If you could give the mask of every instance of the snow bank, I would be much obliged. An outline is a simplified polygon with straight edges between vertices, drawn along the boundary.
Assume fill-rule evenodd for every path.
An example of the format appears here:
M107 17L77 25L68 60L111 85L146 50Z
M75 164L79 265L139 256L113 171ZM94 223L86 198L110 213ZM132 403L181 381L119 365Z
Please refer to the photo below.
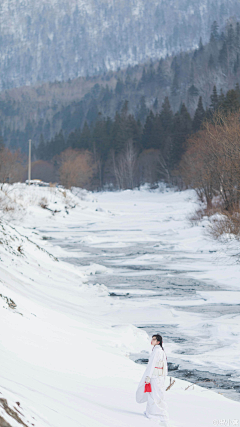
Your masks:
M124 224L124 200L122 210L116 206L116 210L104 203L100 206L96 195L81 193L82 197L60 189L34 188L20 184L5 188L6 196L15 207L11 214L11 222L5 222L10 215L8 210L4 210L0 228L0 306L1 328L0 353L1 360L0 379L0 415L13 427L23 424L6 411L6 404L17 413L24 424L39 427L136 427L142 427L152 423L142 415L144 408L135 402L135 390L145 368L129 359L130 353L151 351L149 339L145 332L128 323L123 324L115 309L107 287L101 284L88 286L89 274L98 274L102 267L94 265L79 268L59 260L57 254L63 254L64 250L51 246L51 241L43 240L44 234L32 227L56 230L64 223L73 227L73 236L82 225L81 220L96 220L106 224L114 215L121 215ZM173 427L209 427L224 419L233 421L240 418L240 404L196 385L186 389L190 383L178 379L166 395ZM104 235L100 241L98 237L93 244L101 245L109 239ZM130 191L125 197L133 198ZM40 205L44 200L45 208ZM225 296L219 294L220 299Z

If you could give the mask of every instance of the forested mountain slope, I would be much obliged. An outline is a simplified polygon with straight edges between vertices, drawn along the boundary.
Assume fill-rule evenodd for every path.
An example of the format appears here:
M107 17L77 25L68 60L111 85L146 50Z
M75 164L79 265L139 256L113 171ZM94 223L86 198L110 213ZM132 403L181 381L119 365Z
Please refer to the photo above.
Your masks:
M190 52L177 54L177 55L135 66L114 72L108 72L101 76L79 78L65 82L48 83L30 87L17 88L2 92L0 96L0 126L4 141L8 145L13 148L19 147L24 151L27 147L27 142L30 137L37 146L42 133L45 140L49 140L62 129L65 138L72 131L83 126L86 120L89 125L96 121L99 112L105 117L109 116L113 119L117 111L121 111L125 101L128 100L128 111L143 123L149 111L160 112L164 98L168 96L173 112L178 111L183 102L193 118L201 95L204 108L210 105L211 101L210 96L215 85L219 94L233 88L240 80L240 27L238 23L228 23L223 34L219 30L218 25L215 21L211 27L210 41L204 46L201 42L198 48Z
M240 20L240 4L238 0L105 0L1 0L0 7L0 88L4 89L32 84L37 82L73 79L79 76L93 75L139 63L151 59L155 60L166 55L188 50L196 47L201 36L204 44L208 39L211 25L215 19L222 27L228 18L233 17Z

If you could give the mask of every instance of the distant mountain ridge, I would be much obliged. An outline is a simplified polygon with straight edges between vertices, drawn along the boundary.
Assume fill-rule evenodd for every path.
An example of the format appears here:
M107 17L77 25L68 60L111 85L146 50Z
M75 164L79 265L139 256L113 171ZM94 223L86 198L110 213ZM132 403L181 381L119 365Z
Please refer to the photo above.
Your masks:
M90 76L144 62L149 59L156 59L166 55L194 48L198 45L201 36L204 44L209 38L211 24L215 19L222 27L228 18L233 17L240 20L240 4L239 0L154 0L2 0L0 4L0 90L27 85L31 85L37 82L74 79L79 76Z
M145 64L130 66L123 70L111 71L102 75L90 77L81 77L65 82L51 82L7 90L0 93L0 133L6 145L14 149L19 148L26 152L28 145L28 139L32 139L37 147L42 135L45 140L49 140L62 130L65 139L73 130L83 128L85 121L91 126L101 117L115 118L116 112L120 112L126 103L128 112L143 123L150 109L156 114L160 112L165 98L168 97L173 113L180 111L184 103L193 119L198 105L202 104L204 109L211 107L214 86L216 86L214 98L219 95L222 103L225 94L235 88L239 94L240 76L240 21L235 24L228 23L223 32L219 33L218 26L215 21L211 27L211 34L209 42L204 45L200 43L197 49L187 52L183 52L155 61L149 60ZM231 94L228 103L235 102Z

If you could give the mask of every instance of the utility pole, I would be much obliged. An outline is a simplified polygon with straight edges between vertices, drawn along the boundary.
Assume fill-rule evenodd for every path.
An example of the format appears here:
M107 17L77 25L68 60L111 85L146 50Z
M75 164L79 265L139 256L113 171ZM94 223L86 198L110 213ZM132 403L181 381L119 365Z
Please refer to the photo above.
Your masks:
M28 173L28 185L30 185L31 175L31 138L29 141L29 158Z

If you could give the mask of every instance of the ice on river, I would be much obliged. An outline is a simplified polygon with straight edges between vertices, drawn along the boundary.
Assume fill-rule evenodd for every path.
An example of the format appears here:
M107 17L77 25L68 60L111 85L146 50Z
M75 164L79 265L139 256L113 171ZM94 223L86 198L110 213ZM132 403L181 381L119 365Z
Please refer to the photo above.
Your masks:
M155 191L130 191L93 194L75 189L75 194L60 189L30 188L20 184L6 187L10 202L18 205L15 211L7 210L1 223L0 268L1 359L0 380L0 391L11 408L18 408L26 425L59 427L144 426L150 423L142 415L144 408L135 403L135 390L145 368L135 360L146 359L151 348L148 335L157 330L162 333L169 363L173 368L172 375L177 378L174 386L166 394L172 425L176 427L207 427L222 422L240 422L240 403L226 398L238 400L240 385L240 323L239 266L236 262L237 248L233 243L228 247L212 240L206 235L207 220L193 227L186 219L198 205L193 192ZM210 380L209 384L215 391L195 385L186 389L189 384L183 378L192 382ZM0 413L13 427L20 424L0 408ZM40 208L42 199L50 210Z

